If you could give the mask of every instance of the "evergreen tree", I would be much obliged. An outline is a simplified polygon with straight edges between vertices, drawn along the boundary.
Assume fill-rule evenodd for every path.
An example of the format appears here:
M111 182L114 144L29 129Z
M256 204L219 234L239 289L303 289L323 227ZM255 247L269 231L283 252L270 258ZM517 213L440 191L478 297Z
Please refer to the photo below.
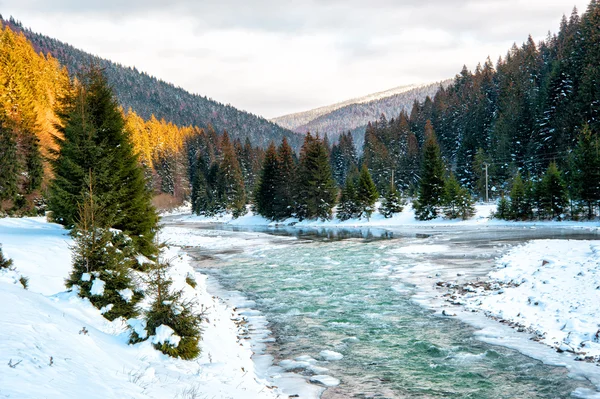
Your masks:
M274 216L276 220L282 220L293 216L295 207L295 202L294 200L297 180L296 171L296 167L293 150L288 143L287 139L284 137L281 144L278 149L279 171L278 175L277 190L278 195L273 205Z
M527 180L525 183L518 172L512 183L512 186L510 194L510 211L511 219L524 220L531 218L532 212L532 205L530 184Z
M152 342L155 348L172 357L178 357L185 360L195 359L200 353L199 343L201 336L201 327L202 315L194 311L194 303L183 300L183 290L173 290L172 281L168 275L169 264L158 262L150 269L147 293L152 297L150 308L145 314L147 335L155 337L159 329L172 329L172 334L167 341L160 342L156 340ZM146 339L133 332L129 342L136 343Z
M100 215L104 210L96 203L97 198L92 188L92 174L89 173L89 191L86 195L81 197L83 202L79 207L79 219L74 230L74 238L75 244L72 248L73 256L73 269L66 283L68 288L79 287L79 296L89 299L93 305L99 309L107 319L112 320L118 317L131 318L137 316L138 312L136 306L143 296L136 288L131 277L131 270L136 262L135 257L135 251L131 245L131 240L122 233L116 233L106 228L99 227L97 221L102 219Z
M310 219L315 218L330 219L332 210L335 203L337 192L336 186L332 176L327 150L322 140L317 137L313 138L311 134L307 133L301 152L298 177L297 214L300 219Z
M219 166L218 182L219 194L222 206L227 210L231 211L234 218L244 215L246 212L246 203L244 183L242 174L235 150L229 139L227 132L224 132L221 142L222 159Z
M359 217L361 213L361 208L359 202L357 198L357 193L356 184L353 178L346 178L345 186L342 190L341 194L340 201L337 208L337 213L336 215L339 220L344 221L350 219Z
M192 192L191 196L192 204L192 211L197 215L206 215L210 207L209 189L206 177L207 171L207 166L202 155L199 155L195 165L196 170L193 176Z
M366 216L368 220L374 211L374 206L376 201L379 197L379 194L370 174L368 169L365 164L362 165L357 187L357 196L356 198L360 208L361 216Z
M254 204L257 212L261 215L272 220L278 216L275 211L275 204L278 200L279 190L278 186L281 181L280 176L280 163L277 154L276 146L271 141L271 143L267 150L263 163L263 167L258 186L255 192Z
M13 132L8 128L3 120L0 120L0 202L6 200L14 199L17 193L17 184L18 178L17 147Z
M0 269L9 269L13 264L13 263L12 259L5 258L2 251L2 247L0 244Z
M474 203L468 190L460 185L455 176L452 173L449 178L445 181L444 198L444 213L446 218L453 219L460 218L465 220L473 216L475 213Z
M380 209L381 214L386 218L391 218L394 214L403 212L404 207L405 203L400 194L393 183L390 188L386 193Z
M54 220L68 227L74 226L77 220L77 205L83 193L87 192L87 177L90 170L95 180L95 190L98 206L103 210L102 215L96 222L100 228L112 227L120 230L131 237L137 250L150 257L157 252L153 242L158 219L150 200L150 194L147 190L142 169L135 154L119 107L100 70L91 68L72 92L64 98L60 113L61 125L58 127L63 136L56 139L60 149L55 153L56 157L52 164L54 175L49 191L48 206Z
M494 217L498 219L507 220L511 219L511 215L510 204L509 202L504 195L502 195L497 204L497 209L495 213L494 212Z
M421 172L421 178L417 201L414 204L416 217L420 220L430 220L436 218L439 211L439 207L443 205L444 187L444 165L441 156L440 148L434 131L430 121L427 121L425 129L426 140L423 150L423 162Z
M587 215L588 219L592 219L595 215L595 210L600 200L600 141L596 135L592 133L591 129L586 125L579 136L578 144L574 151L573 158L573 176L576 195L576 198L584 203L587 208Z
M44 173L43 166L43 162L40 150L39 140L33 132L28 132L28 134L24 136L23 143L24 150L26 154L24 169L26 177L24 192L30 194L41 187Z
M551 218L560 218L566 211L568 204L568 198L566 185L555 162L552 162L549 166L540 183L539 184L540 210L543 215L546 215Z

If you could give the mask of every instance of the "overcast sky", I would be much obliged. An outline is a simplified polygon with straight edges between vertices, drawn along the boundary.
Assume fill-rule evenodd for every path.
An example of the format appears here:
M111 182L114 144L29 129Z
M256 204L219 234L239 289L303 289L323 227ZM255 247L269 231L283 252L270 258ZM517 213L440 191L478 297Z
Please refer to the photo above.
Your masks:
M465 63L470 69L490 55L495 62L515 42L521 44L530 33L536 40L543 39L548 31L557 32L562 14L570 15L574 5L583 13L589 1L577 0L333 0L287 2L283 0L101 0L0 0L0 13L6 18L11 15L33 30L69 43L86 51L138 69L194 92L269 118L309 109L407 84L432 82L455 76Z

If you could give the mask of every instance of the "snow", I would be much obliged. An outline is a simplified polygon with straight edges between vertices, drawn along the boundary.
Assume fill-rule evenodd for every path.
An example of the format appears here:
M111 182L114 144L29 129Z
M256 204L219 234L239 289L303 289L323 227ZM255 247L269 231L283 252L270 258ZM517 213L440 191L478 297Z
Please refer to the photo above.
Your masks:
M121 290L117 291L122 298L127 302L130 302L132 299L134 295L134 292L129 288L128 288Z
M319 355L325 360L328 361L335 361L343 359L343 355L340 353L334 351L328 350L322 350Z
M100 296L104 295L105 286L105 282L99 278L95 278L92 283L92 286L90 290L90 294L96 296Z
M524 245L514 248L498 260L496 268L489 276L491 283L491 290L472 290L464 296L467 308L485 312L491 316L513 323L515 327L535 334L540 341L561 351L572 352L582 359L600 361L600 266L600 242L584 240L535 240Z
M340 384L340 380L335 378L328 375L317 375L310 377L310 379L311 383L312 382L321 384L328 387L332 387L336 386Z
M13 259L15 270L0 270L0 364L4 365L0 377L0 397L57 399L62 398L176 398L190 397L263 399L282 397L282 392L258 372L254 361L252 343L239 338L240 328L233 319L240 318L224 300L208 292L207 276L196 272L191 266L189 257L174 246L165 249L164 259L172 259L170 273L175 288L184 290L185 299L193 299L205 307L208 320L203 326L200 357L192 361L171 358L156 350L150 341L128 346L127 324L142 336L146 333L143 321L118 319L110 323L88 300L78 297L76 289L66 292L64 282L71 270L71 254L69 248L73 243L66 230L41 218L0 219L0 242L5 256ZM305 381L282 373L282 378L296 383L297 391L289 391L289 395L301 392L301 398L317 398L320 388L304 389ZM176 337L166 327L157 331L156 340L176 344ZM29 277L29 290L24 290L18 280L21 275ZM184 282L187 275L192 275L197 283L195 290Z
M177 336L172 328L166 325L161 325L155 329L155 335L150 338L150 341L154 344L161 344L168 343L176 348L178 346L181 339L181 337Z

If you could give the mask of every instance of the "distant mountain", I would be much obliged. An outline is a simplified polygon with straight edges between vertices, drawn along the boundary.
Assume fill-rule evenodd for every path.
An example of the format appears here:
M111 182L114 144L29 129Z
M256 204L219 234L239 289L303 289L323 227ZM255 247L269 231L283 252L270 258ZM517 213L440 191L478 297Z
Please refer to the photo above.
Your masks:
M313 132L326 133L331 137L336 137L340 134L349 131L364 130L368 122L376 120L383 114L389 119L397 117L402 110L410 111L415 101L421 102L428 96L433 97L438 90L440 86L447 87L452 83L454 79L450 79L430 84L403 86L335 104L303 112L283 116L272 119L275 123L299 133Z
M82 51L70 45L24 28L21 23L11 18L7 21L0 16L0 21L15 31L22 32L38 52L49 53L68 69L69 73L74 76L85 67L93 63L104 69L107 80L112 86L118 100L125 110L132 109L146 121L152 115L180 126L194 125L203 128L212 125L217 132L227 131L231 137L243 140L248 137L253 145L266 147L270 141L280 142L284 136L294 148L300 147L301 137L287 129L256 115L246 112L197 94L192 94L181 88L139 71L135 68L127 67Z

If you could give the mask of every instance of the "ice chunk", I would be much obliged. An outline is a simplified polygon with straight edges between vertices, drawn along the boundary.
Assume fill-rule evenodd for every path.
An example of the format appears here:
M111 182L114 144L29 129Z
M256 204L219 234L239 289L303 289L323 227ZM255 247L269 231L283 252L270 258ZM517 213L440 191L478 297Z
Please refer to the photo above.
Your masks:
M333 361L340 360L344 357L343 356L342 354L334 351L328 350L324 350L320 352L321 359L322 358L328 361Z

